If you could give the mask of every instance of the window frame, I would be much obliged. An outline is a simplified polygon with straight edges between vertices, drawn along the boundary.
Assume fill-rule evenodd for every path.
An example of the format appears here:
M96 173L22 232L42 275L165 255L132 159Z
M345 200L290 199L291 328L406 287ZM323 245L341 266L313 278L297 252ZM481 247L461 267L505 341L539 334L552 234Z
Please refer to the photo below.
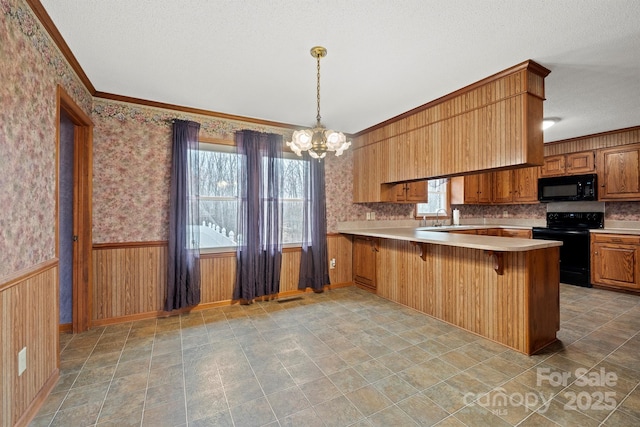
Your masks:
M235 153L236 144L234 140L201 137L199 140L199 151L209 151ZM207 248L199 248L200 255L209 254L235 253L237 249L237 245L232 246L223 246ZM239 197L231 197L227 196L223 197L211 196L197 196L198 201L202 200L223 201L239 201ZM287 147L283 147L283 158L304 161L306 160L298 156ZM283 249L298 248L302 248L302 240L301 242L283 243ZM291 201L305 202L305 198L299 199L286 198L281 200L282 202Z
M438 218L451 218L452 215L451 210L451 178L436 178L432 180L439 179L445 179L446 188L445 201L445 207L443 208L447 213L446 217L441 216ZM414 217L419 220L426 219L437 219L437 213L429 213L425 214L419 213L418 205L424 203L416 203L414 211ZM429 187L427 183L427 192Z

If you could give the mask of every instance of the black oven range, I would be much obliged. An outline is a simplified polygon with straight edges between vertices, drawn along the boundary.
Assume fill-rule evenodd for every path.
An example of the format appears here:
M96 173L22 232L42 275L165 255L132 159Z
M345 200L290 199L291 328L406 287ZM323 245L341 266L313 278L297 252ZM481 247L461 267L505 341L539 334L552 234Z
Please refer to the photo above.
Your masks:
M591 287L590 278L590 240L589 229L604 228L604 213L600 212L547 212L547 227L533 227L532 232L533 239L555 240L564 242L560 249L560 282L585 287Z

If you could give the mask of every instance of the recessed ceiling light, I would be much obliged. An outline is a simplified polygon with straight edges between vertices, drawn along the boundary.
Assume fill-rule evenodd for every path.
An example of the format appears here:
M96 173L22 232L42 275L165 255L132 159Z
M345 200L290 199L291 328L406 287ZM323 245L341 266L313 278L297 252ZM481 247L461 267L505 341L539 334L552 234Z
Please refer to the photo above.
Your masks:
M543 131L549 128L561 120L557 117L550 117L548 118L544 118L542 122L542 129Z

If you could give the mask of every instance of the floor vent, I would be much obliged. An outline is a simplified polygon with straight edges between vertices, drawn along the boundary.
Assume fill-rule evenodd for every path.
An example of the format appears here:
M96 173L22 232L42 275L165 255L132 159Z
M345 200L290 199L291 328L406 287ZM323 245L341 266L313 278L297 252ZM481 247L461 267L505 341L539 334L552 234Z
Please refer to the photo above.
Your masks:
M298 296L293 297L287 298L277 300L278 303L286 303L295 301L300 300L302 300L302 297Z

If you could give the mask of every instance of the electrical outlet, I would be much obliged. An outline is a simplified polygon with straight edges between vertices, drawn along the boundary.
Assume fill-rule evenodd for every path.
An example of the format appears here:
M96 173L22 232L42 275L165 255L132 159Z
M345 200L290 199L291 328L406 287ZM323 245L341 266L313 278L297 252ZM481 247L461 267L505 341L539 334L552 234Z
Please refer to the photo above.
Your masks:
M25 370L26 370L27 366L27 347L23 347L18 354L18 374L20 377Z
M368 212L366 214L366 220L371 220L371 214L372 213Z
M336 259L334 258L333 257L330 261L330 269L335 269L336 267Z
M508 216L508 211L504 210L506 211L503 211L503 218L507 218Z
M371 218L371 220L375 220L376 214L375 212L371 212L370 214Z

